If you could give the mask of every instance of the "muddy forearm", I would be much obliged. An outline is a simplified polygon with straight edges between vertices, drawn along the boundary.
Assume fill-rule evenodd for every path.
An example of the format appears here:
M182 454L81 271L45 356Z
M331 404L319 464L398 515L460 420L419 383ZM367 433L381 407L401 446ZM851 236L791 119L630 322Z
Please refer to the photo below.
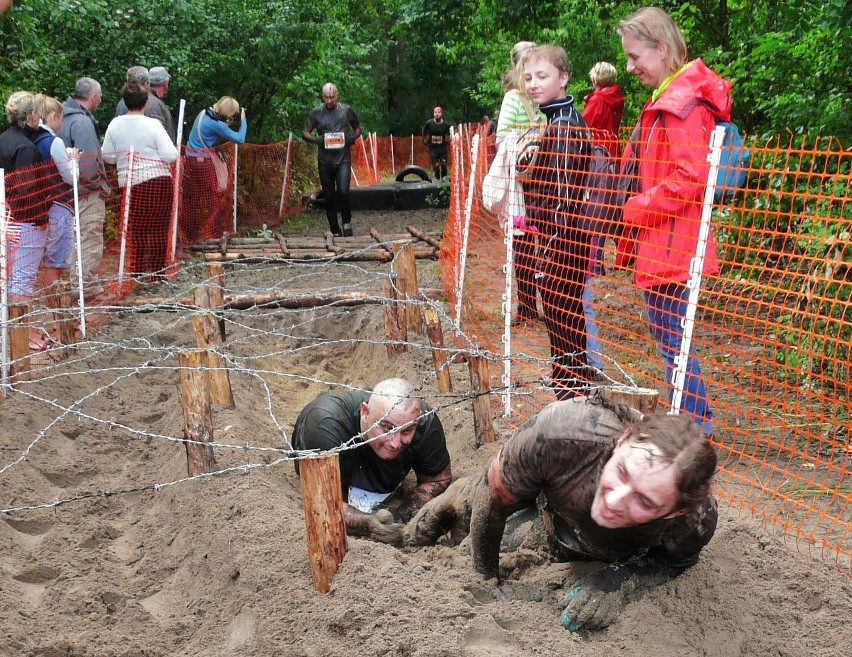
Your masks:
M474 569L486 578L499 577L499 551L508 513L504 507L493 500L488 485L484 483L475 493L472 507L470 540Z
M398 506L398 512L399 516L406 520L410 519L422 506L442 493L448 488L451 482L451 477L446 480L423 482L414 487L407 499Z

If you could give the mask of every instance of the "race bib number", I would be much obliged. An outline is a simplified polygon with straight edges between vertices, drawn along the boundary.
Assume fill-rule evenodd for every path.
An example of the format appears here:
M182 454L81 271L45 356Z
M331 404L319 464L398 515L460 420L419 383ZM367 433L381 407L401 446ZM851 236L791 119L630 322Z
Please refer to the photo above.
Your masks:
M440 145L444 143L444 139L442 135L432 135L431 138L431 143L434 145Z
M324 147L328 150L333 150L345 148L345 136L343 132L329 132L324 134Z

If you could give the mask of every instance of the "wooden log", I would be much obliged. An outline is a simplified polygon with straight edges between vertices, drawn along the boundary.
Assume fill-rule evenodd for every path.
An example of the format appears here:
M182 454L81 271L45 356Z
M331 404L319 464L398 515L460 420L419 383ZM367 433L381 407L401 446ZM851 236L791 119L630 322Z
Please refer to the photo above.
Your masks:
M225 310L243 310L258 307L297 309L328 305L353 306L384 303L387 298L383 290L367 291L367 290L319 294L315 293L298 294L291 291L282 291L274 293L249 293L225 296ZM124 308L133 308L137 311L147 311L162 310L180 312L194 309L194 300L186 296L178 297L150 297L118 299L113 302L111 307ZM425 288L420 290L421 297L438 301L444 297L444 291L440 288Z
M203 284L196 287L194 293L195 302L201 312L193 314L192 320L196 333L198 347L206 352L208 360L206 365L210 368L208 375L211 402L226 408L235 408L227 363L223 357L215 352L215 348L223 344L217 317L212 311L211 304L211 285Z
M482 444L494 442L496 438L492 423L490 407L490 387L488 361L484 357L477 355L469 355L468 360L471 384L471 389L475 396L473 402L475 441L475 446L479 448Z
M433 363L436 373L439 392L444 393L452 393L452 383L451 374L447 357L447 353L444 347L444 338L439 316L437 310L431 307L426 307L424 311L426 328L426 332L430 341Z
M209 284L209 296L210 308L219 311L224 307L224 265L220 263L207 263L206 268ZM218 315L218 322L222 343L226 338L226 332L225 319L221 312Z
M655 389L642 388L619 385L601 387L599 389L601 395L608 400L624 404L639 411L644 415L652 414L658 405L659 391Z
M67 357L75 352L76 334L74 324L74 316L72 312L73 299L71 291L70 282L66 280L60 280L55 285L56 294L54 298L56 311L54 317L57 324L58 336L59 341L63 344L62 353L63 357Z
M250 252L230 252L225 254L210 252L204 252L206 262L224 262L261 263L280 260L291 260L310 261L335 259L342 262L390 262L393 258L391 252L383 250L362 250L343 252L339 255L326 251L292 251L285 253L277 251L263 251L259 250ZM428 249L415 249L415 259L430 259L434 260L438 258L438 252L432 248Z
M440 249L441 245L441 241L421 231L412 225L408 225L406 228L410 234L419 239L425 242L438 249Z
M308 550L308 558L315 587L320 593L328 593L331 583L347 551L347 546L338 454L317 458L309 458L301 460L299 470L305 516Z
M397 285L403 305L406 330L410 329L417 333L423 333L423 323L421 310L418 297L418 289L417 270L412 245L408 243L400 246L392 267L397 274Z
M378 232L374 227L370 227L369 233L379 244L380 247L392 255L396 255L394 249L386 243L387 239Z
M386 300L384 306L384 315L386 339L387 358L391 359L397 354L407 351L407 333L404 320L397 299L398 292L394 275L384 282L384 296Z
M178 353L180 369L180 394L184 420L184 440L195 442L185 442L188 477L214 471L215 463L213 448L207 444L213 441L213 424L207 368L208 359L207 352L199 350Z
M11 382L28 380L31 366L30 360L29 333L29 322L27 318L28 308L27 304L9 304L8 309L10 366L9 373Z

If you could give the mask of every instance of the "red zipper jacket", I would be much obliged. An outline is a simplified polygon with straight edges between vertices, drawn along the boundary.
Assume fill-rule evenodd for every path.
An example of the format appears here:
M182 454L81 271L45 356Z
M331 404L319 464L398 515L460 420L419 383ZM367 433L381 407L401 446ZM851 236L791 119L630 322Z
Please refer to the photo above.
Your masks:
M624 99L617 84L595 90L585 97L582 116L588 126L595 131L603 131L607 134L595 132L593 136L594 141L606 147L612 157L620 157L618 134L624 106Z
M670 83L656 102L648 100L637 123L638 130L626 148L622 160L623 167L629 162L635 148L638 152L638 192L627 200L623 208L625 236L635 227L635 284L641 288L650 288L669 283L683 283L689 279L690 262L696 251L703 199L709 171L709 138L717 120L730 121L732 84L711 71L700 59L696 59ZM704 275L717 273L719 269L715 243L711 232L708 240L703 270ZM629 240L623 237L619 245L620 259L631 248Z

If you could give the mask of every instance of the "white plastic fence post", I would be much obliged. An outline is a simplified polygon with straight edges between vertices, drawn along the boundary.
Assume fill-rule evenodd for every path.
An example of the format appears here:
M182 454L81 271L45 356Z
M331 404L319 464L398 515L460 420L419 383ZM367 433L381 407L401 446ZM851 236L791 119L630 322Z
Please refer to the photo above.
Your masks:
M473 195L475 191L475 179L476 163L478 159L479 141L479 136L475 135L472 143L471 166L471 171L465 205L465 215L463 233L463 241L462 250L460 256L460 264L459 283L456 300L455 325L456 333L460 335L462 305L467 253L469 240L470 226L472 215Z
M5 170L0 167L0 322L2 322L2 334L0 338L0 347L2 351L2 382L5 396L5 387L9 382L10 368L9 355L8 310L8 287L7 234L8 222L5 187Z
M79 201L79 162L75 159L70 159L71 170L75 221L74 225L76 252L77 257L76 268L76 274L78 282L78 303L80 311L80 327L81 335L84 339L87 334L86 310L84 296L84 285L82 263L81 227Z
M502 338L504 345L504 372L502 376L504 416L511 416L511 389L512 379L511 356L511 335L513 275L514 265L514 217L525 209L518 206L518 197L510 192L506 220L504 225L506 250L506 260L503 268L505 277L505 291L502 301L502 308L504 316L504 333ZM510 163L515 161L517 143L515 137L509 137L508 150L508 156ZM515 188L516 180L516 167L509 167L510 177L508 182L510 191Z
M279 211L278 215L279 219L283 216L287 195L290 171L291 163L292 132L288 133L287 150L285 158L285 165L282 183L281 194L279 205Z
M124 196L124 205L122 217L122 225L120 241L118 280L119 285L123 284L124 279L126 260L126 252L128 235L129 215L130 204L132 195L131 190L133 179L135 156L135 150L132 145L128 152L128 162L125 185Z
M239 155L239 144L234 143L234 172L233 177L234 181L233 188L233 234L237 234L237 222L238 200L238 177Z
M183 157L181 153L183 124L185 112L186 99L181 99L179 106L179 113L177 125L176 144L178 151L178 158L175 163L173 187L172 216L171 228L172 238L169 250L169 262L172 263L176 261L176 253L178 233L179 211L179 202L181 198L182 185L183 181L182 179Z
M710 136L710 152L707 157L710 165L703 203L696 252L690 263L690 278L686 284L689 291L689 296L685 315L681 320L683 335L679 354L675 359L675 367L672 374L673 393L670 414L679 415L682 402L687 366L694 330L695 318L711 221L716 179L721 156L721 148L725 134L725 126L716 126Z

